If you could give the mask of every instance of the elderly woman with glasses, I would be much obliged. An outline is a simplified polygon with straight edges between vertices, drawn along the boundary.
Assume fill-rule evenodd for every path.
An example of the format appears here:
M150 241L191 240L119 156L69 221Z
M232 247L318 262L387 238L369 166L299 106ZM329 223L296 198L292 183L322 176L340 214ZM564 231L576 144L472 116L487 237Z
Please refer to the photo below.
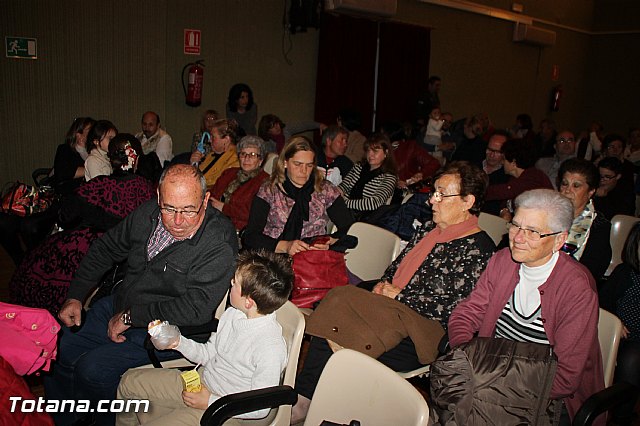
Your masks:
M209 201L211 205L230 218L238 232L247 226L252 201L262 184L270 176L260 168L266 155L263 139L256 136L244 136L237 145L238 157L241 166L227 169L223 172L214 185L209 191L211 195Z
M489 236L478 227L478 217L489 178L479 167L466 162L452 162L436 178L430 201L433 212L433 219L420 228L406 247L387 269L371 293L352 286L340 287L329 292L308 321L306 332L313 336L303 370L296 381L296 389L300 395L292 417L297 420L305 416L319 377L332 352L326 338L340 345L369 354L396 371L412 370L435 359L437 344L445 329L451 312L460 300L469 294L496 247ZM414 324L419 332L406 334L405 327L411 329ZM397 340L387 340L391 335ZM403 318L400 325L397 318Z
M477 332L478 337L492 337L551 345L558 359L557 369L551 391L551 399L562 399L567 410L560 424L569 424L584 401L594 393L604 388L603 371L598 335L598 298L593 277L585 267L560 250L567 238L574 216L574 208L569 199L552 190L538 189L525 192L515 199L516 212L509 226L509 247L500 251L492 258L469 297L456 307L450 317L448 331L451 346L456 346L471 340Z

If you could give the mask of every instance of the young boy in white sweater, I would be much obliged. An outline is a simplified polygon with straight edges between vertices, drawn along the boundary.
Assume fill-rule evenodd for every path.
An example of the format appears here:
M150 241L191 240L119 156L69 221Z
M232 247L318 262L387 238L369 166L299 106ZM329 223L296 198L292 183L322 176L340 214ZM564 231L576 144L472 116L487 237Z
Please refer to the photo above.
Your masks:
M198 424L208 406L218 399L228 394L279 385L281 373L286 365L288 350L274 312L287 301L292 288L294 276L289 262L282 256L263 251L253 252L248 251L240 254L235 275L231 282L230 299L232 307L228 308L221 317L217 329L206 343L199 343L179 335L173 341L151 338L157 349L174 349L180 352L189 360L203 366L199 369L202 385L201 392L184 392L179 370L168 369L148 369L130 370L122 377L118 390L118 399L148 399L151 404L147 413L120 413L117 418L117 425L136 425L153 421L153 425ZM237 416L244 419L265 417L269 410L265 409Z

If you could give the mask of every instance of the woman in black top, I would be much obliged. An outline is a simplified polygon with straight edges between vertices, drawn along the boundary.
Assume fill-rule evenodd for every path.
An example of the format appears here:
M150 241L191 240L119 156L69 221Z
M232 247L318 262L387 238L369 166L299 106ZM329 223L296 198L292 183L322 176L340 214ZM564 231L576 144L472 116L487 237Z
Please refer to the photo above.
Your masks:
M74 120L67 132L65 139L65 143L58 146L54 162L53 175L54 188L57 196L63 196L70 193L83 182L84 172L84 158L88 157L85 146L88 132L95 122L91 117L79 117ZM28 251L40 243L51 230L57 218L58 204L54 203L46 211L28 216L22 217L7 213L0 213L0 244L18 266L25 253L22 247L21 240Z

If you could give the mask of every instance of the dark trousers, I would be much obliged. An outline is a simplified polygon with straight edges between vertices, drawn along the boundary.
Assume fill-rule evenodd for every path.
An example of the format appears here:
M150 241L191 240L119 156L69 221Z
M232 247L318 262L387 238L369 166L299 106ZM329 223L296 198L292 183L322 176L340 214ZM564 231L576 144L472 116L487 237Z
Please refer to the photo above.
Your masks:
M296 381L296 391L301 395L311 399L314 393L321 374L326 364L333 353L326 340L321 338L313 337L310 344L303 368ZM385 365L395 371L407 371L415 369L422 365L418 359L414 345L410 338L405 338L395 347L381 355L376 359Z
M623 339L620 344L617 359L617 363L615 373L614 383L621 382L626 382L640 388L640 341ZM612 411L613 420L616 424L623 425L628 425L632 424L635 418L634 410L636 403L636 397L627 401Z
M107 334L108 323L114 314L113 295L98 300L87 313L86 318L79 331L73 332L64 326L59 343L58 356L53 368L53 374L45 378L45 399L58 399L91 400L92 406L102 399L112 400L116 398L116 391L121 377L128 369L150 363L147 351L144 347L144 342L147 332L146 328L131 328L124 333L126 342L116 343L110 340ZM78 418L75 413L59 413L53 415L57 426L72 424ZM115 414L106 413L96 414L97 425L113 425L115 421ZM175 351L156 351L160 361L177 358L181 355Z

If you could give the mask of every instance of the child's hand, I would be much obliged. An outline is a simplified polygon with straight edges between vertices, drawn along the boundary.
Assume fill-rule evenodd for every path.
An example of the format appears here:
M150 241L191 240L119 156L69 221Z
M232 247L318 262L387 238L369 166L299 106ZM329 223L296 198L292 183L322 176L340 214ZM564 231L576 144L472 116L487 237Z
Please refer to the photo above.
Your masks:
M185 405L191 408L195 408L205 410L208 408L209 403L209 399L211 392L202 383L200 392L189 392L183 391L182 393L183 401Z

